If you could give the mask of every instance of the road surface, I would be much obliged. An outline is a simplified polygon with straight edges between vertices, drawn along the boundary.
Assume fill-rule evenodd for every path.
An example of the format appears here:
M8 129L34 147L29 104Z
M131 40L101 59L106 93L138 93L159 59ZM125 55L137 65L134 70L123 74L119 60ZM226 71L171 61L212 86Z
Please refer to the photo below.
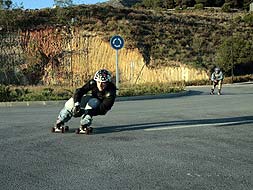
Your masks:
M94 117L93 124L96 132L92 135L77 135L73 132L79 125L79 118L69 121L70 133L62 134L51 134L50 129L54 122L61 107L60 105L52 105L40 106L31 104L26 106L0 107L0 189L13 190L51 190L112 189L140 189L147 190L160 189L229 190L253 190L253 84L242 84L224 86L223 96L209 95L209 87L190 87L188 95L179 97L156 99L116 102L112 110L105 116Z

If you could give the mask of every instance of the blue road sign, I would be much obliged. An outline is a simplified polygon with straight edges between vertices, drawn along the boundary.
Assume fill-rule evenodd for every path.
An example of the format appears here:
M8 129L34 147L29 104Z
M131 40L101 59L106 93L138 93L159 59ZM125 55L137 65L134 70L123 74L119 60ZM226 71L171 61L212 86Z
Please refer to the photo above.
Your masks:
M123 48L124 44L124 39L120 36L116 35L111 38L110 43L113 49L119 50L119 49Z

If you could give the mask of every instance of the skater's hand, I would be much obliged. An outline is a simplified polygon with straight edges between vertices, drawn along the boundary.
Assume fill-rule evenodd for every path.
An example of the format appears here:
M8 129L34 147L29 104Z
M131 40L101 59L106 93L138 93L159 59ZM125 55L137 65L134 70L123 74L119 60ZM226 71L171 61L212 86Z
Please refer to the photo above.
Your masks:
M73 115L74 117L78 117L79 114L81 109L80 105L76 105L73 109L73 111L72 109Z

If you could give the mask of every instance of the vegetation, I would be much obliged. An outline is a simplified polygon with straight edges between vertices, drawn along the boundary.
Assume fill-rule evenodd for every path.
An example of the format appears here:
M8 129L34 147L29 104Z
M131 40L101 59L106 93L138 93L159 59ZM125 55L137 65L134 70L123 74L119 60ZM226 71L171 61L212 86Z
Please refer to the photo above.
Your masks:
M13 4L11 0L0 0L0 9L10 9L12 5Z
M110 37L116 33L124 37L126 42L125 47L130 49L137 47L143 56L146 63L151 68L158 67L162 65L168 65L170 61L180 61L180 62L211 70L218 64L225 72L229 76L234 65L238 75L248 74L249 68L253 63L252 53L253 51L253 14L240 11L235 11L234 8L238 8L242 9L248 7L250 1L218 0L211 1L207 0L140 0L138 1L116 0L124 6L128 6L132 8L117 8L109 6L83 6L57 7L54 9L30 10L14 9L10 11L8 7L0 9L0 37L11 31L21 31L23 32L45 28L49 31L64 30L71 36L70 28L79 27L84 31L88 31L100 36L106 41L109 42ZM44 63L49 63L48 59L54 59L55 53L48 47L42 47L51 53L40 51L39 44L33 44L33 48L28 49L33 57L25 58L39 64L30 64L25 73L32 82L38 82L44 71L44 66L41 62L33 60L37 60L45 59ZM207 6L222 6L223 12L219 9L215 9L201 10ZM60 55L60 50L55 42L55 49L59 50L57 53ZM174 8L177 7L177 10L167 10L167 8ZM195 7L191 9L187 9L188 6ZM2 53L0 54L0 61L3 57ZM11 46L8 44L0 47ZM54 39L60 39L60 35ZM50 36L51 35L47 35L47 40ZM9 67L6 63L4 66Z
M63 7L72 6L73 5L73 1L71 0L54 0L54 5L59 7Z
M0 102L15 101L37 101L56 100L65 100L71 97L72 95L73 89L69 88L41 87L29 86L31 87L14 87L2 85L0 85Z
M204 7L220 7L225 6L226 8L229 4L229 7L233 8L244 9L248 9L251 0L143 0L135 1L135 3L132 2L134 1L128 0L111 0L106 4L117 5L122 5L130 7L135 6L133 7L140 8L163 9L172 9L178 7L184 8L185 7L193 7L197 4L203 4Z
M60 100L67 100L72 96L75 89L72 87L52 87L36 86L16 87L10 86L0 85L0 102L21 101L37 101ZM152 83L133 85L122 85L119 95L124 97L127 96L150 95L160 94L173 93L184 91L185 85L189 86L190 85L209 85L211 84L210 80L202 80L200 81L193 81L185 83L180 82L171 84L171 83L150 84ZM245 82L253 80L253 75L251 74L249 75L239 76L233 77L233 82ZM224 83L232 83L232 78L230 77L225 77Z
M73 94L75 88L69 87L64 88L60 87L41 87L37 86L21 87L13 87L2 85L0 85L0 102L17 101L37 101L60 100L66 100L70 98ZM121 88L119 96L130 96L158 94L179 92L184 90L184 86L182 83L174 84L170 84L166 83L168 84L155 84L133 85L135 86L127 85L123 85Z
M155 84L151 83L145 83L147 84L142 84L128 85L123 86L120 91L120 96L129 96L148 95L163 94L170 93L174 93L179 92L184 90L184 84L182 83L178 83L174 84L166 83Z

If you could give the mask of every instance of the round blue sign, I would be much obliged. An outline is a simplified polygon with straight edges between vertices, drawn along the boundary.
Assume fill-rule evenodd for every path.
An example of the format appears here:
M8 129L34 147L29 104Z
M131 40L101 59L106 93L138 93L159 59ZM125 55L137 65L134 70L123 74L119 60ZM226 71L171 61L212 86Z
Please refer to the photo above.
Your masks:
M117 50L121 49L122 47L123 49L124 44L124 40L121 36L115 35L117 36L113 36L110 41L110 43L112 47L113 48Z

